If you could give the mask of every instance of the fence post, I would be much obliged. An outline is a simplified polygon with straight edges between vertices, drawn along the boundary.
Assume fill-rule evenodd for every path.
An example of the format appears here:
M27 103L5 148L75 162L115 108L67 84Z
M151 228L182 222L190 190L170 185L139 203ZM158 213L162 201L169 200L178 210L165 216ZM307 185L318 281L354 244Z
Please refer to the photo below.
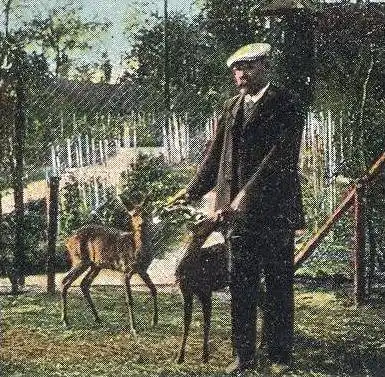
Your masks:
M95 140L92 136L91 139L91 164L94 165L96 164L96 151Z
M101 140L99 140L99 148L100 160L100 164L103 164L105 159L103 149L103 141Z
M72 168L72 154L71 143L71 139L69 138L66 139L67 147L67 166L70 168Z
M46 264L47 282L47 292L51 294L55 294L55 273L56 245L58 222L58 211L59 189L59 184L60 178L57 176L51 176L49 182L49 194L48 217L48 233L47 256Z
M124 146L125 148L129 148L130 146L130 132L129 123L126 118L124 121Z
M85 153L86 161L85 165L87 166L91 165L91 157L90 140L89 135L87 132L85 135Z
M164 124L162 125L163 143L163 149L165 157L167 161L168 164L169 162L169 144L167 132Z
M55 145L51 145L51 155L52 173L53 175L57 175L58 174L58 170L56 154L56 150Z
M365 300L365 286L366 288L365 279L365 186L362 182L358 182L356 186L355 199L355 234L354 257L354 267L355 271L354 278L354 286L355 302L358 307L363 304Z
M83 161L83 152L82 139L82 135L80 134L78 134L77 139L78 143L79 159L79 167L83 167L84 166Z

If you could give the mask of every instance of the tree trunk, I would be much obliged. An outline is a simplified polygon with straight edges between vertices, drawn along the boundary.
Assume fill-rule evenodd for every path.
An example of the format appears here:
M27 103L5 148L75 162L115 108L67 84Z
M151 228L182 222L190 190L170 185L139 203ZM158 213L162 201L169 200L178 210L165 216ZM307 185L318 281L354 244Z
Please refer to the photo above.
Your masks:
M56 246L58 223L58 212L59 190L59 177L55 176L50 178L49 185L49 193L48 216L48 234L47 257L46 263L47 283L47 292L51 294L55 294L55 274Z
M164 128L166 131L168 141L171 134L167 135L170 131L170 112L171 106L170 83L170 56L169 41L168 18L168 0L164 0L164 55ZM168 162L172 160L172 156L171 143L169 142L167 146L168 148L166 152Z
M16 86L15 126L14 141L14 151L15 167L13 173L13 182L15 209L15 246L14 255L15 271L17 279L17 284L22 287L24 286L25 274L25 263L26 259L25 252L24 217L24 195L23 182L24 168L23 164L24 152L24 144L26 128L25 103L25 90L21 71ZM12 286L12 293L18 293L18 286Z

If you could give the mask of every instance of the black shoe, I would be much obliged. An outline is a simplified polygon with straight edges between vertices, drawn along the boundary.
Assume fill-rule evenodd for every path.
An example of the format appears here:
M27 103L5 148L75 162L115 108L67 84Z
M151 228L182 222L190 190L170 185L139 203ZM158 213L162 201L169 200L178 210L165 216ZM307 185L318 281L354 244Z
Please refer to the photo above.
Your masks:
M289 365L291 362L291 355L288 353L283 353L281 354L272 354L268 355L268 359L273 363Z
M234 362L233 362L226 367L226 374L228 374L238 376L242 376L243 373L248 370L255 369L256 365L256 363L254 359L252 360L242 361L237 357Z

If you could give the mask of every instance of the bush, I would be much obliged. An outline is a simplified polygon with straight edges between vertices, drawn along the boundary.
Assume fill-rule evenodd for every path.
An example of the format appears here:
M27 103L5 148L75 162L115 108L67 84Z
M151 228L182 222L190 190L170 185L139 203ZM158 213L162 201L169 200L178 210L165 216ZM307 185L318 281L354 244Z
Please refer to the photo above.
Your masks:
M186 216L180 212L165 212L161 210L167 205L167 199L186 185L193 175L193 170L187 168L177 169L166 164L162 156L156 157L151 157L144 155L139 155L136 163L132 171L129 171L122 175L122 185L123 191L121 195L122 200L129 209L134 205L143 203L145 212L159 217L159 222L151 224L150 240L148 242L148 246L153 248L153 254L159 257L163 256L165 252L173 248L180 240L185 231Z
M45 268L46 254L46 227L47 229L46 205L45 200L38 200L29 202L25 204L24 223L24 236L26 260L25 265L25 274L41 273ZM13 264L13 257L15 229L15 219L14 212L3 216L2 229L3 230L1 235L3 248L0 257L0 275L6 275L5 268L6 264Z

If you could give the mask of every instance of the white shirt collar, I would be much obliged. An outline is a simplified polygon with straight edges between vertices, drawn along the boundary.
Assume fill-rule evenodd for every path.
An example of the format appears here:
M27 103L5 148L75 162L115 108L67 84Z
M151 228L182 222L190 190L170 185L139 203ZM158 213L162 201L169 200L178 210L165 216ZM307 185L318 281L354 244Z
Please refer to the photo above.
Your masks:
M245 97L245 102L250 102L251 100L254 104L261 99L264 94L269 87L270 86L270 82L256 94L251 96L250 94L246 94Z

